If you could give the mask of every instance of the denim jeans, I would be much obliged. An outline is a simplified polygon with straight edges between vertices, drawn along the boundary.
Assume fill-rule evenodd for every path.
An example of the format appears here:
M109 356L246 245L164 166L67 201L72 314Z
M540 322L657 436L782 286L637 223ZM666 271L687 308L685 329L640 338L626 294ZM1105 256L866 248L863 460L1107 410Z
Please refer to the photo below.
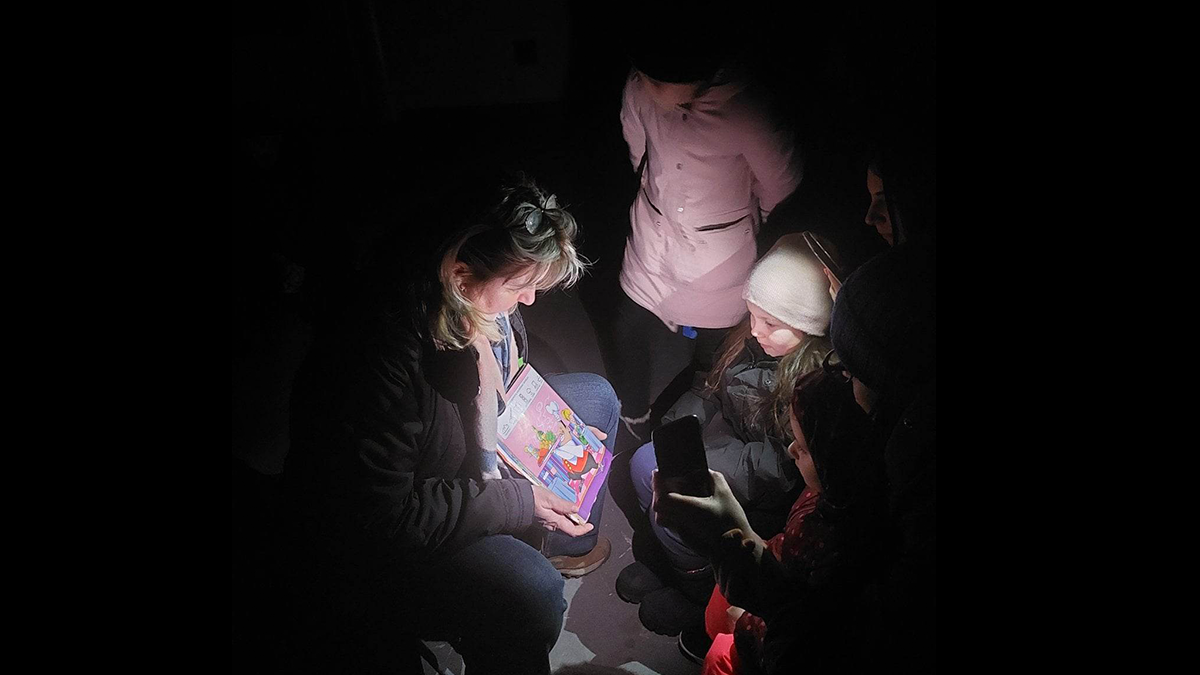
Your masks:
M651 475L657 466L653 443L646 443L634 453L629 466L634 489L642 510L648 515L651 527L672 566L681 571L686 571L700 569L709 563L708 559L687 546L676 532L656 523L651 510L653 495Z
M546 381L584 422L606 434L607 438L603 441L608 451L612 452L619 421L619 403L612 387L603 377L590 373L545 374ZM544 548L546 556L581 556L591 551L598 539L603 506L608 489L608 478L597 495L588 520L595 527L588 534L578 537L572 537L557 531L547 533Z
M583 555L592 550L597 540L605 493L602 487L588 520L596 527L587 535L575 538L558 532L547 533L545 555L519 539L506 535L487 536L446 557L433 561L412 577L403 580L403 594L390 603L414 633L424 639L449 641L462 656L469 675L509 674L514 673L549 674L549 652L558 639L567 605L564 599L564 583L560 574L545 557L551 555ZM585 422L614 438L619 420L619 407L611 385L602 377L591 373L545 374L546 381Z
M475 675L523 673L549 674L549 652L559 637L566 606L563 578L543 555L525 543L509 535L493 535L484 537L453 554L429 565L404 584L414 594L405 598L397 611L404 613L414 632L422 638L451 642L462 656L468 673Z

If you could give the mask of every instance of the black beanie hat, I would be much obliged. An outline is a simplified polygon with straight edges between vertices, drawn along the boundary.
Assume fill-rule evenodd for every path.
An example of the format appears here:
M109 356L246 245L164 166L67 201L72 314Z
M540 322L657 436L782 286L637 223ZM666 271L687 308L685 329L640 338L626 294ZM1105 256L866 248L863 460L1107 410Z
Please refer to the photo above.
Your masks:
M678 50L658 48L654 46L643 45L639 48L631 50L629 56L635 68L655 80L666 83L682 83L707 82L711 80L721 65L719 54L699 54L693 50Z
M653 26L655 30L634 30L624 40L626 53L635 68L649 77L664 83L687 83L711 81L727 56L732 28L733 19L714 19L715 14L698 8L682 13L677 7L638 8L637 14L646 26Z
M933 377L936 357L934 262L932 253L929 249L900 245L866 263L850 276L838 293L831 320L830 336L835 351L848 371L868 387L883 395L894 396Z

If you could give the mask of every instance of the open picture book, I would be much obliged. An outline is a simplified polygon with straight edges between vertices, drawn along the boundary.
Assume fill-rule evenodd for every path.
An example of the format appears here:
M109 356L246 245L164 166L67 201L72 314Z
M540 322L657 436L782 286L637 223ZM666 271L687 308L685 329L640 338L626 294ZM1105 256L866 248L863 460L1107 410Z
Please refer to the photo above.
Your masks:
M611 466L612 454L606 447L531 365L525 364L505 394L505 410L498 417L498 454L509 467L532 482L542 485L561 498L575 503L579 513L570 517L577 523L585 523Z

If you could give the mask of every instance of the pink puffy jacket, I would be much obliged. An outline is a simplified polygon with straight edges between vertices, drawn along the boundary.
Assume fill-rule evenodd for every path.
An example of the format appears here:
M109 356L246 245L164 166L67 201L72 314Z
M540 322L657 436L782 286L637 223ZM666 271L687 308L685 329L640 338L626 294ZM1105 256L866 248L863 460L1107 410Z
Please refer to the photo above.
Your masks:
M725 71L694 102L664 110L648 96L642 75L634 69L625 86L620 118L634 169L644 166L639 192L629 211L633 231L626 245L620 280L623 290L640 305L653 312L673 331L681 324L709 329L733 326L747 313L741 290L756 259L755 235L762 220L801 183L802 163L794 148L793 134L768 113L761 96Z

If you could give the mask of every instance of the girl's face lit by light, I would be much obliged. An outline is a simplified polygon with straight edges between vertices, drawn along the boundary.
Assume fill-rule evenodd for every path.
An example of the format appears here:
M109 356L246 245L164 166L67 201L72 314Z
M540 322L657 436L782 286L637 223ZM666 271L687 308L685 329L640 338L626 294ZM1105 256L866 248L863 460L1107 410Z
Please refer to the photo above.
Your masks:
M751 302L747 301L751 319L751 335L756 338L763 350L770 356L779 357L786 355L798 347L806 337L805 333L785 324L777 318Z
M789 415L790 426L795 440L788 446L787 451L789 455L793 460L804 479L807 486L815 492L821 492L821 487L816 468L807 443L794 412Z

